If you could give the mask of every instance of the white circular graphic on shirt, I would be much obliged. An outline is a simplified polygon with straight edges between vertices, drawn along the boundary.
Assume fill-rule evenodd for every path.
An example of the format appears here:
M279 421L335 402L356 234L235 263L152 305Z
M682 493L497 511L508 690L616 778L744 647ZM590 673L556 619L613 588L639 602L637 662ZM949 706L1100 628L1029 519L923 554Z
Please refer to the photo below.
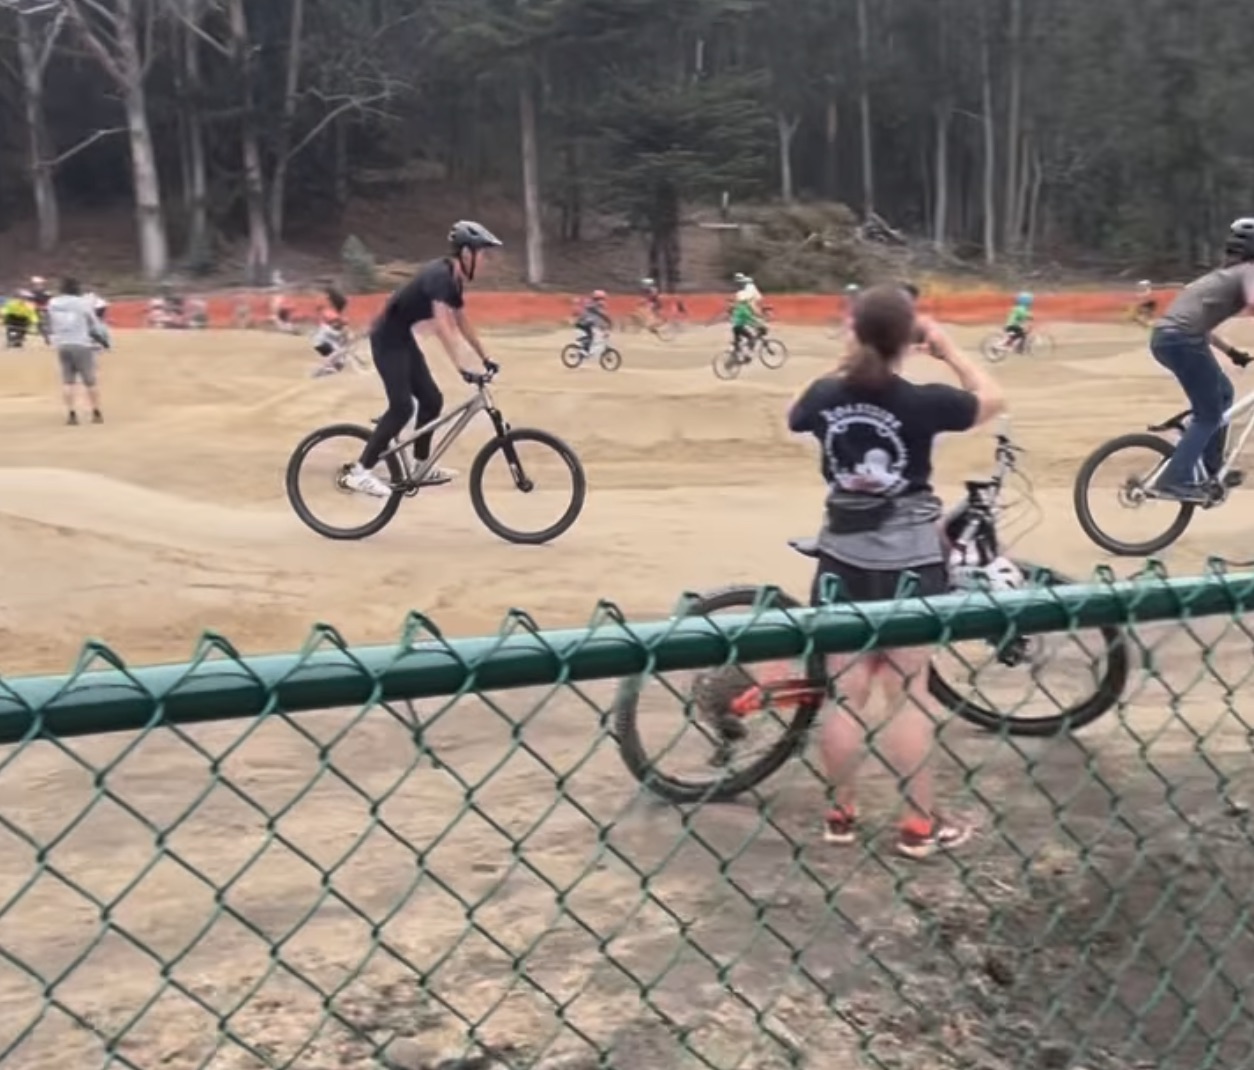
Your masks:
M901 423L889 413L874 406L860 405L855 407L840 407L827 413L828 424L824 442L834 484L841 490L851 493L893 495L905 487L904 471L908 461L908 452L897 429Z

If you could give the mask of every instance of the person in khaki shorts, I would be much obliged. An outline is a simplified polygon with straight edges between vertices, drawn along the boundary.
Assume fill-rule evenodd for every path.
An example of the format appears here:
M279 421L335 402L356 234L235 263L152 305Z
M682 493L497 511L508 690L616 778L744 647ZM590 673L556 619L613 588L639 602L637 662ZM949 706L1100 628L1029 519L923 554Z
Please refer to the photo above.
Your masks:
M49 341L58 352L68 424L77 425L79 421L75 407L75 384L80 381L91 403L93 423L103 423L97 373L97 355L99 350L110 346L109 332L96 315L93 298L83 295L80 284L73 278L65 278L60 294L52 298L48 305Z

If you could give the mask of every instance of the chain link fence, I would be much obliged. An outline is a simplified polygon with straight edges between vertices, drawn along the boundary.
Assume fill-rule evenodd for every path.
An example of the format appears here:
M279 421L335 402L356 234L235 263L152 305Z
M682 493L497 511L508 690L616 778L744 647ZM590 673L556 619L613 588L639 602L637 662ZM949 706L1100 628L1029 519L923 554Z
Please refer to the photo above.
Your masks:
M770 593L739 615L631 625L605 606L586 629L545 633L519 613L494 638L452 642L415 617L396 648L349 649L331 628L319 628L299 655L244 659L221 638L207 637L190 665L130 670L105 648L91 645L69 676L0 681L0 1061L3 1068L399 1068L403 1070L649 1070L885 1067L1092 1070L1254 1066L1254 1030L1247 981L1254 973L1248 703L1254 574L1175 580L1150 573L1134 581L792 612L774 610ZM657 763L687 760L716 786L709 728L687 700L694 671L928 643L948 680L1002 696L1024 723L1064 702L1047 669L1074 683L1107 655L1088 637L1116 627L1130 673L1113 706L1085 729L1036 738L938 717L935 769L942 794L979 823L979 836L959 851L920 863L897 858L875 826L851 849L823 843L825 781L803 747L769 779L723 804L670 805L626 770L618 740L627 701ZM867 811L887 814L897 786L882 772L866 781ZM1034 656L1006 665L1006 645L1029 637ZM792 716L770 707L759 716L767 728ZM981 682L1014 670L1018 684Z

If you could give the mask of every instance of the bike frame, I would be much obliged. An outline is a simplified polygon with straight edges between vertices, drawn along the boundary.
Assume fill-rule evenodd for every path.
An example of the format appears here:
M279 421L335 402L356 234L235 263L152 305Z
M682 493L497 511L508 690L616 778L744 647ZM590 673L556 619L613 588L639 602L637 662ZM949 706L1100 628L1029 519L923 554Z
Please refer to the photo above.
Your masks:
M1222 466L1215 478L1221 483L1243 451L1254 428L1254 391L1234 402L1223 415L1221 427L1230 427L1235 420L1246 417L1242 431L1234 443L1229 439Z
M405 473L405 483L411 485L419 483L438 462L474 418L482 412L488 412L499 437L508 431L485 385L480 385L476 393L449 412L419 427L409 435L381 454L380 460L396 455ZM434 443L430 456L424 462L418 463L408 451L418 438L450 424L451 428Z

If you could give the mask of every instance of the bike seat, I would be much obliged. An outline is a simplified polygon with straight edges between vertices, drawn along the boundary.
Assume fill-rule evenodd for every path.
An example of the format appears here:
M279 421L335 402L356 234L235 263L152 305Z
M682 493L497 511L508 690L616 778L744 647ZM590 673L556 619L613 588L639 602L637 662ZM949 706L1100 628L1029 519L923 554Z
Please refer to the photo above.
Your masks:
M788 544L790 548L804 556L810 558L819 558L820 552L817 538L798 538L788 540Z
M1154 433L1159 433L1170 430L1178 430L1182 432L1185 430L1185 421L1193 414L1191 409L1176 414L1162 423L1148 427L1147 430Z

